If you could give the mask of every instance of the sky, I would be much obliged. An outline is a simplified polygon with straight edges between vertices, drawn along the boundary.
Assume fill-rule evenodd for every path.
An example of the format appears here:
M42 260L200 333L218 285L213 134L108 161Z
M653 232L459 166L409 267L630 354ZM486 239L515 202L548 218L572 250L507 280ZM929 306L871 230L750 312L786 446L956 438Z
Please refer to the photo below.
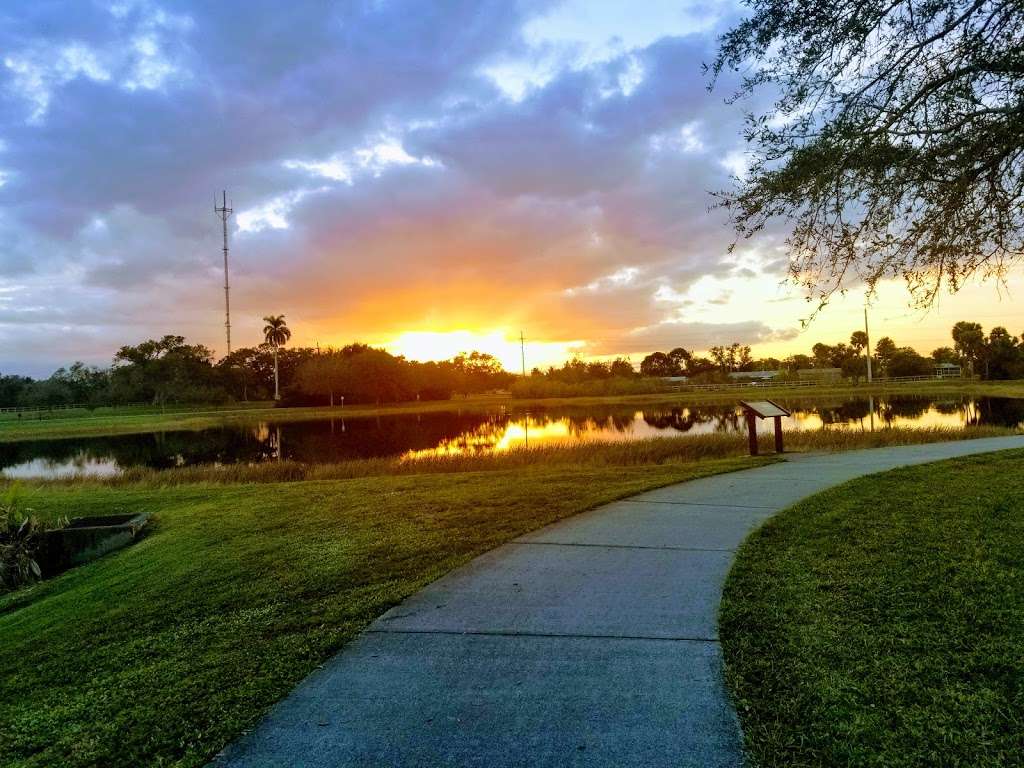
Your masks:
M557 363L569 356L642 358L649 351L737 342L753 345L756 356L805 352L814 341L839 342L863 324L863 292L855 285L804 328L810 310L799 288L786 284L782 225L728 250L733 234L708 192L726 188L745 171L741 105L727 104L728 78L710 92L701 65L713 58L717 36L743 15L732 1L529 0L316 2L264 0L6 0L0 7L0 372L41 376L74 360L104 365L120 345L173 332L225 353L220 225L212 207L224 188L234 209L230 224L233 346L258 344L264 314L285 314L296 344L341 345L357 339L418 359L437 359L475 348L495 354L513 371L520 365L519 334L525 334L527 367ZM884 284L871 309L872 331L926 351L949 342L949 327L962 318L1024 332L1024 313L1014 301L1024 281L1012 274L1005 285L972 285L925 314L911 309L902 284Z

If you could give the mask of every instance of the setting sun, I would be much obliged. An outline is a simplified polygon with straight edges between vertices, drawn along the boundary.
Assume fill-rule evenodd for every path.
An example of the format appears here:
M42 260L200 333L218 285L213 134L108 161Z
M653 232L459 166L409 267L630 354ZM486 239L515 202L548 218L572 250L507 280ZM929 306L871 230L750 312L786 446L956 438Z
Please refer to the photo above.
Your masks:
M519 372L523 364L523 351L525 351L525 364L527 371L552 365L559 365L573 354L574 350L582 346L583 342L534 342L527 339L522 349L518 335L505 329L486 332L476 332L465 329L445 332L429 331L415 331L403 333L392 341L384 345L388 351L412 360L435 361L450 359L463 352L477 351L489 354L498 359L507 371Z

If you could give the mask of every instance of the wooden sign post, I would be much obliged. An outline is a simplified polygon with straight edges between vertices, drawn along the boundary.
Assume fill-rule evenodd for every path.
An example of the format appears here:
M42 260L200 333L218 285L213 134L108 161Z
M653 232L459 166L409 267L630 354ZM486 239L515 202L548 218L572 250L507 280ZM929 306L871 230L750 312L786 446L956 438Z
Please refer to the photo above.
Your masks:
M791 416L790 412L773 401L767 400L763 401L741 401L740 405L743 409L747 424L750 456L758 456L757 419L772 418L774 422L774 437L775 449L777 453L783 453L783 442L781 420L782 416Z

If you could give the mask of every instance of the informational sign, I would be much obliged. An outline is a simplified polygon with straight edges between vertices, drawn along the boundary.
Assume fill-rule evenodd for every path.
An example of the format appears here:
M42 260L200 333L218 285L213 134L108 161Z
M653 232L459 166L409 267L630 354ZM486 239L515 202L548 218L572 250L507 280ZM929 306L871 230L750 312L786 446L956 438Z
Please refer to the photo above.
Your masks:
M772 418L774 422L774 435L775 449L777 453L783 453L783 442L781 420L783 416L787 417L791 415L789 411L772 401L766 400L762 401L739 401L745 413L748 429L748 437L750 454L754 456L758 455L758 443L756 422L757 418Z
M763 401L741 401L740 405L744 408L754 412L754 414L761 418L766 418L780 416L790 416L790 412L770 400Z

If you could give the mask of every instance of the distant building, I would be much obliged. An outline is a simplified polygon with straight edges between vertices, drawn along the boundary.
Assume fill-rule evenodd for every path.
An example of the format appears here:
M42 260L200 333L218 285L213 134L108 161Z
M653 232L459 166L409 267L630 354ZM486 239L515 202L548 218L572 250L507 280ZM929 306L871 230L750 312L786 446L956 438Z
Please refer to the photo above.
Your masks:
M806 369L797 369L797 375L798 379L805 380L832 381L838 381L842 379L842 371L838 368L810 368Z
M679 391L688 381L688 376L665 376L659 378L674 391Z
M780 371L775 370L771 371L750 371L732 372L728 374L729 378L739 381L767 381L775 378L780 375Z
M946 362L936 364L934 370L936 378L962 378L962 371L961 366L951 363Z

